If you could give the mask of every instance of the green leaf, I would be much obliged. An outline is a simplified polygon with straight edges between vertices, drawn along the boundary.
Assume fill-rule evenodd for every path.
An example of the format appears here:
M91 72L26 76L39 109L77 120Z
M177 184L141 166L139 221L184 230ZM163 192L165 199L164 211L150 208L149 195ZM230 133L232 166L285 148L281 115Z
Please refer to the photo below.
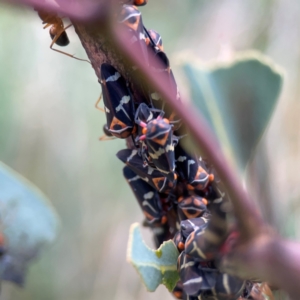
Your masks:
M136 269L140 275L148 291L155 291L159 284L164 284L170 292L173 290L176 284L179 279L179 275L177 271L177 260L179 253L175 245L172 240L163 243L158 250L151 250L145 243L142 238L140 228L138 222L131 225L128 244L127 259Z
M24 277L27 269L28 263L39 255L41 250L47 245L54 241L57 233L59 222L56 214L50 203L42 193L27 180L0 161L0 203L1 221L7 245L7 253L0 263L0 269L2 274L1 279L12 281L21 286L24 282Z
M187 63L184 64L184 70L189 80L192 98L194 104L204 116L221 143L223 149L232 162L236 162L241 171L243 171L252 155L253 151L264 131L270 119L278 98L282 84L282 78L281 71L267 57L255 52L250 52L242 54L236 55L232 61L225 63L216 63L209 67L195 66L195 63L191 64Z

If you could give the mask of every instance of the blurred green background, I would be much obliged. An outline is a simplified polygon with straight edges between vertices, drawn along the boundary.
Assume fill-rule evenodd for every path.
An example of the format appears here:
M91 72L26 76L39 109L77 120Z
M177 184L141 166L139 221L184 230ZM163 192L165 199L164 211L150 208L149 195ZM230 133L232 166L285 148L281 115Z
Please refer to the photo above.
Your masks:
M3 283L0 299L85 300L130 300L173 299L164 287L160 287L156 293L147 293L134 269L126 261L126 247L130 223L144 219L136 202L122 175L122 163L114 156L118 150L126 147L123 140L98 142L106 116L93 107L100 93L100 86L91 66L49 50L50 40L48 29L44 30L41 21L33 9L10 7L0 3L0 159L33 182L50 198L62 221L62 229L56 243L29 269L26 288L18 289L7 283ZM188 95L188 85L180 70L181 57L194 57L205 62L222 55L222 57L230 56L233 51L256 49L268 55L286 70L283 92L272 121L260 145L269 154L268 167L270 178L268 191L274 210L273 221L281 232L294 238L300 239L300 232L298 223L300 186L299 132L300 124L299 111L300 21L300 7L297 0L222 0L159 0L149 0L149 4L141 9L145 26L157 30L162 36L165 50L170 58L179 87L183 95ZM69 46L61 49L84 59L85 53L72 27L68 33L71 42ZM144 230L145 237L150 245L151 237L148 231Z

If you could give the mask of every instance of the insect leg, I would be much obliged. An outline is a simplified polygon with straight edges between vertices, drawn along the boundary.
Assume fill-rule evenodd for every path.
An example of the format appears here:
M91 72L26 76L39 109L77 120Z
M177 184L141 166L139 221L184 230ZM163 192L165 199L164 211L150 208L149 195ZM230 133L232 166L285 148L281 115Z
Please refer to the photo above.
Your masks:
M88 62L90 64L92 63L89 60L83 59L78 58L73 55L70 54L54 48L53 47L56 42L62 33L67 29L73 25L71 24L70 24L64 28L57 33L53 39L50 45L50 49L52 50L68 56L73 58L77 60Z
M106 111L102 108L98 106L98 105L102 99L102 91L98 99L97 98L97 102L95 104L95 108L103 112L104 112Z
M116 138L112 136L103 135L98 139L101 141L107 141L116 139Z

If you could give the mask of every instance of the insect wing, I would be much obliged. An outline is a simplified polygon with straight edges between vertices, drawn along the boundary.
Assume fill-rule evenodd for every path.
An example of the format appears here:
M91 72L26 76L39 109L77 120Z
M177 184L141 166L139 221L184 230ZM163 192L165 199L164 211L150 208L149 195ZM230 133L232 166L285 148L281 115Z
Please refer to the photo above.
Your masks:
M139 124L142 122L146 124L155 119L159 116L164 116L164 112L162 110L150 108L149 106L144 103L140 103L136 111L135 118L135 122Z
M198 189L196 190L201 190L205 189L212 178L209 175L206 170L205 164L198 159L196 155L192 155L185 151L181 145L183 139L181 139L178 144L175 148L176 169L180 176L186 180L188 184L187 187L191 190Z
M197 218L184 220L180 222L180 230L182 237L183 235L184 241L185 241L188 236L194 231L198 230L200 227L205 226L205 225L208 221L208 219L203 217L201 217Z
M203 291L207 290L211 290L216 285L217 277L217 269L211 269L207 268L203 269L202 268L201 264L188 255L183 251L180 255L178 259L178 265L177 267L180 274L180 278L183 283L183 287L185 294L193 296L197 296Z
M154 165L155 165L158 170L167 175L175 171L175 158L173 138L173 133L171 125L163 119L157 119L152 121L147 124L146 143L148 147L148 152Z
M126 166L123 170L123 174L131 188L136 197L141 208L147 220L150 224L157 223L165 223L167 219L163 211L159 195L157 191L152 187L144 181L134 172L130 168Z
M173 240L175 244L180 252L184 250L185 246L184 244L186 240L187 237L194 231L198 229L202 226L206 224L208 220L206 218L200 217L198 218L184 220L180 222L180 230L176 232L176 233L173 238Z
M132 5L123 5L121 10L118 16L118 23L124 25L122 33L125 37L127 42L129 43L132 50L137 55L142 56L144 61L147 67L149 65L148 48L146 42L144 27L143 25L141 12Z
M218 297L218 299L235 300L240 296L241 296L245 287L245 281L240 279L236 277L234 277L228 274L222 273L218 273L218 274L215 287L215 291Z
M127 87L125 79L121 75L114 67L106 63L101 65L101 84L103 96L104 106L107 122L107 128L110 133L115 136L119 138L126 138L132 134L134 130L134 112L133 101L128 88Z
M125 163L138 175L146 182L154 188L161 193L167 193L176 186L176 180L173 181L168 179L165 175L160 172L152 167L148 166L143 167L143 162L142 158L138 155L138 151L136 150L125 149L118 152L117 155L118 158Z

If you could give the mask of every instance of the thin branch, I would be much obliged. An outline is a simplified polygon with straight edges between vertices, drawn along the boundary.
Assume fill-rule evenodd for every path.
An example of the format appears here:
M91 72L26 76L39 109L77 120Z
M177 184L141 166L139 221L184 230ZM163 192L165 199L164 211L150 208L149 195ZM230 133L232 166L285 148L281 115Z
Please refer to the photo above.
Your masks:
M107 15L106 10L107 5L109 1L102 0L92 1L94 0L89 0L75 1L71 0L59 1L55 2L54 0L0 0L0 1L12 5L21 5L30 6L41 10L45 10L49 12L54 12L74 19L75 20L84 22L90 22L101 19Z

